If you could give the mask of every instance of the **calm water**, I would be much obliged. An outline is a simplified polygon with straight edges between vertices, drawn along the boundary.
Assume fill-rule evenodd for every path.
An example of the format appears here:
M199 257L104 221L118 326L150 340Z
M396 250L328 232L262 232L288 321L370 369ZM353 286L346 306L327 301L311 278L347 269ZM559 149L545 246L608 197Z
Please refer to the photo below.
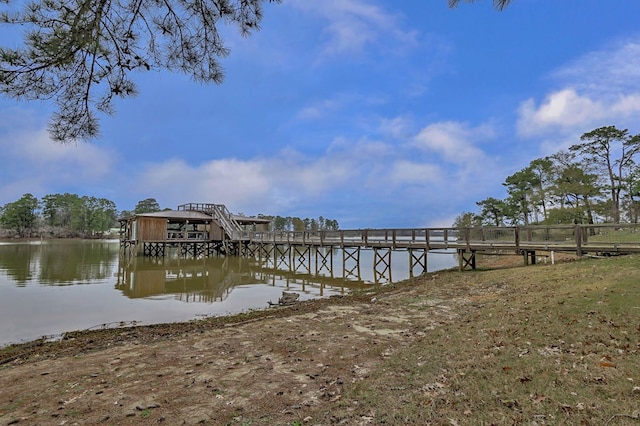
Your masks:
M372 251L361 251L360 271L347 271L348 280L342 268L342 253L338 250L333 253L333 270L323 269L320 276L315 276L315 257L303 262L294 261L297 272L291 272L289 262L274 264L273 260L260 263L254 260L234 257L187 260L177 258L153 259L138 257L129 262L120 261L118 241L56 241L20 243L0 243L0 346L47 336L55 337L67 331L131 324L147 324L190 320L207 316L235 313L250 309L267 308L269 301L276 302L284 290L299 292L301 300L347 293L353 289L369 286L375 281ZM394 282L409 278L408 253L393 252L390 273ZM458 264L454 254L429 254L428 271L450 268Z

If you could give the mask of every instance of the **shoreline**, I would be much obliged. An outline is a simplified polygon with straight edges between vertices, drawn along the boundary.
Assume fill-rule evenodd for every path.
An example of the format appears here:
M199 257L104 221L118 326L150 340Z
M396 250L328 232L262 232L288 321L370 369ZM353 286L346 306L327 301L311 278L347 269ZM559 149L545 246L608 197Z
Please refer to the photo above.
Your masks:
M187 330L197 329L200 323L213 323L214 328L220 323L226 323L235 324L238 320L243 321L249 318L256 319L267 316L267 312L298 306L306 309L306 305L314 305L311 309L315 309L319 305L328 303L337 298L352 298L356 301L361 294L368 295L392 290L399 286L411 285L414 281L442 273L453 273L458 272L457 266L433 272L430 272L418 277L410 278L390 284L384 284L364 290L358 290L342 295L334 295L296 302L293 306L275 306L267 305L262 308L250 308L245 311L229 314L214 315L182 321L175 321L140 324L137 320L125 321L115 321L105 324L94 325L89 328L63 331L57 334L43 335L33 339L0 344L0 356L7 350L13 348L27 349L33 347L43 347L81 336L103 336L107 338L120 330L135 329L146 329L155 330L159 329L174 330L182 329ZM501 254L481 255L478 260L478 270L494 270L505 269L523 266L521 256L509 254ZM557 257L557 262L564 262L577 260L575 256L565 254ZM4 362L0 357L0 365ZM469 274L474 271L464 271ZM206 328L212 324L205 324ZM110 324L123 324L114 326Z
M193 322L71 333L59 342L0 351L2 358L14 357L0 366L0 424L156 424L298 425L371 424L525 424L544 420L544 424L605 424L620 415L635 416L640 379L636 358L640 355L640 336L635 328L640 321L639 256L631 256L515 267L429 273L413 280L351 295L302 302L293 305Z
M92 241L96 240L115 241L120 241L116 235L112 237L38 237L20 238L18 237L14 238L6 237L0 238L0 242L18 242L16 243L25 242L40 241L63 240L76 240L85 241L83 240Z

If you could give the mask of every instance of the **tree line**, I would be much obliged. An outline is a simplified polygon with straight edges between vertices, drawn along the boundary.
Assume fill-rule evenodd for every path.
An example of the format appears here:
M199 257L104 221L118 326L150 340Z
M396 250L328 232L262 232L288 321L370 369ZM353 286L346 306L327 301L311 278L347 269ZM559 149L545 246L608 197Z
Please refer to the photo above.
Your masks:
M67 193L46 195L40 200L28 192L18 200L6 204L0 208L0 223L7 233L23 238L30 237L34 235L56 237L87 237L100 236L115 225L118 214L115 203L105 198L99 198L92 196L83 196Z
M138 214L155 212L171 209L161 207L155 198L149 198L139 201L133 210L126 210L118 211L114 202L105 198L99 198L91 196L83 196L67 193L46 195L40 200L28 192L19 199L0 207L0 225L4 231L4 236L13 236L24 238L35 236L58 237L101 237L112 228L118 226L117 219ZM316 219L293 217L271 216L261 214L257 217L271 219L270 230L275 231L302 231L337 230L339 226L338 221L321 216Z
M631 135L627 129L619 129L614 126L606 126L584 133L580 138L580 142L549 156L535 159L526 167L507 177L502 184L506 189L507 195L504 199L489 197L477 202L478 212L463 212L454 220L453 227L521 225L538 224L570 224L619 223L623 221L637 224L640 217L640 166L636 161L640 148L640 135Z
M317 218L308 218L292 217L272 216L259 214L258 218L268 219L271 220L269 231L307 231L314 232L327 230L328 231L340 230L338 221L320 216Z

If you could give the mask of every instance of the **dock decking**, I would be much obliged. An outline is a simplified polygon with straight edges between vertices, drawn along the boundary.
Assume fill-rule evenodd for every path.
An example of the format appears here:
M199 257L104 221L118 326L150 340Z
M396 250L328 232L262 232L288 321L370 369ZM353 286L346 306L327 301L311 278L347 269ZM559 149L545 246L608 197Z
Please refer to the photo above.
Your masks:
M525 263L535 263L537 252L572 252L579 256L589 253L600 254L640 253L640 224L557 225L457 228L373 229L329 231L285 231L271 232L256 230L269 223L267 219L233 216L224 205L215 204L190 203L179 206L177 210L143 214L121 219L121 250L132 255L141 251L143 256L165 256L168 248L177 248L183 257L206 257L216 255L229 255L266 257L271 256L283 258L290 255L293 247L298 256L320 259L325 264L329 261L325 252L320 253L320 249L342 248L344 259L356 259L356 252L362 249L374 250L374 263L384 269L390 266L390 252L398 250L410 251L410 268L426 269L426 254L431 251L444 250L458 252L460 269L475 268L475 253L506 252L523 256Z

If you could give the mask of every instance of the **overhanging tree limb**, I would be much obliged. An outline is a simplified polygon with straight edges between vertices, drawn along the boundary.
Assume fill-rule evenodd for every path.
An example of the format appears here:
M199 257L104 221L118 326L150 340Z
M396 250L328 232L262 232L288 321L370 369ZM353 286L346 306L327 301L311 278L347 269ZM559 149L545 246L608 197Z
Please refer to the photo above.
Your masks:
M221 83L224 76L219 60L229 54L218 30L218 24L222 22L237 27L242 35L246 36L258 29L263 15L263 3L278 3L282 0L32 0L21 10L14 9L10 0L0 0L8 10L0 10L0 25L17 26L26 31L23 46L16 48L0 47L0 93L19 100L53 100L57 107L49 124L49 132L55 141L68 142L80 139L89 140L99 135L98 111L107 114L113 113L113 97L127 98L137 95L136 85L128 76L134 71L167 70L184 73L201 83ZM494 6L502 11L512 0L493 0ZM450 7L455 7L461 0L448 0Z
M263 3L281 2L278 0L33 0L21 10L12 10L10 1L0 0L9 10L0 13L0 25L21 27L26 30L23 45L17 48L0 47L0 93L12 98L23 100L54 100L57 106L49 125L50 134L55 141L66 142L81 139L87 140L98 136L99 129L96 111L112 114L114 97L132 97L137 93L135 84L128 76L133 72L165 69L190 75L195 81L206 83L221 83L224 75L219 60L228 54L218 28L221 22L237 27L242 35L246 36L258 29L263 15Z
M493 4L496 9L502 10L508 6L511 2L511 0L493 0ZM455 7L459 4L461 0L449 0L449 7ZM463 0L466 2L471 3L476 1L478 0Z

